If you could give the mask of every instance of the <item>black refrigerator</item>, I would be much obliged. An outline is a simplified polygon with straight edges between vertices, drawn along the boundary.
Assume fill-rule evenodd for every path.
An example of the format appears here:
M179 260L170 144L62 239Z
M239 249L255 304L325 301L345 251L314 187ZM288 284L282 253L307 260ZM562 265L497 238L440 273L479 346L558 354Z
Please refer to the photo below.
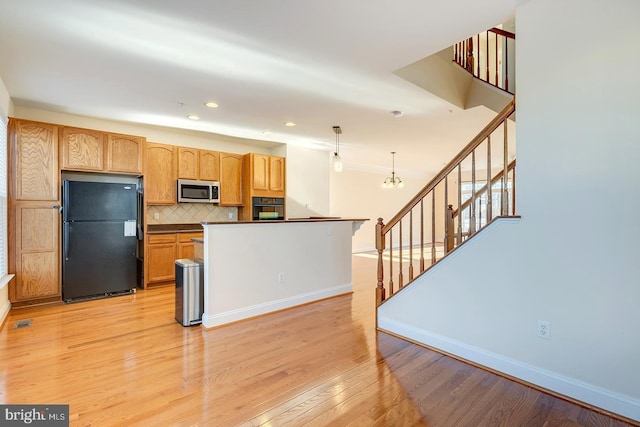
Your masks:
M136 233L137 217L137 188L136 183L98 182L63 180L63 250L62 281L63 300L67 302L111 296L135 292L137 280L137 259L136 255L137 241Z

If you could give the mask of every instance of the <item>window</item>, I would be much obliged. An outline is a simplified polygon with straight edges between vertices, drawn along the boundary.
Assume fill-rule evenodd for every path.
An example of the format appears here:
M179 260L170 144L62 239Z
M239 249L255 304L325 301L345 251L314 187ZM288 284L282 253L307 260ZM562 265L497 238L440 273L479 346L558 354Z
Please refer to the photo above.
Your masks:
M475 210L476 219L475 228L476 231L485 226L487 222L487 211L488 207L487 200L487 191L477 192L484 189L486 181L476 181L475 186L476 195ZM502 189L502 181L497 181L491 187L491 197L492 211L491 218L501 215ZM462 222L461 227L464 234L469 232L471 217L471 205L462 211L461 220ZM461 194L463 203L470 199L473 193L473 186L471 182L463 182L461 185ZM510 178L507 184L508 207L512 205L512 181Z

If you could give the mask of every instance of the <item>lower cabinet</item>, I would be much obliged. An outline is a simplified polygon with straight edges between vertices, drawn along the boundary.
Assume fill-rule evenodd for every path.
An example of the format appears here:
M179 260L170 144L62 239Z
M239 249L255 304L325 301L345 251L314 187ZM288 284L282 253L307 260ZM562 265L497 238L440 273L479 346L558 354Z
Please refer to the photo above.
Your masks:
M59 204L55 202L21 202L15 204L15 250L10 255L15 263L15 279L10 289L10 301L19 305L23 303L35 303L56 300L61 298L59 246Z
M176 233L154 234L147 235L147 249L145 253L146 274L145 277L146 287L150 287L161 285L172 284L175 280L175 259L194 258L194 242L190 239L203 237L203 232L188 232L186 233Z

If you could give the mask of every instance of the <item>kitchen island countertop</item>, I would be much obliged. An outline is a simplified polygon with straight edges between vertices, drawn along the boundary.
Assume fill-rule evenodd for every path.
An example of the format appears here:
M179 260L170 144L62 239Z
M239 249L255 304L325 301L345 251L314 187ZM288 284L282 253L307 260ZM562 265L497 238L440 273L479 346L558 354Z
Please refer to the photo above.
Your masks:
M322 217L318 216L316 217L311 217L291 218L284 220L260 220L254 221L212 222L201 222L202 225L236 224L257 224L280 223L289 223L312 222L342 221L359 222L364 222L370 219L354 218L330 217Z

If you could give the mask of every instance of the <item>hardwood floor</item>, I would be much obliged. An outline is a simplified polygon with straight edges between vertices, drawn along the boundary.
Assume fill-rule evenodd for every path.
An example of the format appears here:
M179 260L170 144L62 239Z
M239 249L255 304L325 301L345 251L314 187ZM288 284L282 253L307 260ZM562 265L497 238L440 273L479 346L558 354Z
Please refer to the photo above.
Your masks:
M141 291L134 295L72 304L12 310L0 334L0 403L25 404L70 404L71 426L402 426L624 426L621 422L375 330L374 317L375 260L354 256L354 294L324 301L208 331L198 326L186 328L174 321L173 287ZM30 327L14 329L14 323L32 318Z

